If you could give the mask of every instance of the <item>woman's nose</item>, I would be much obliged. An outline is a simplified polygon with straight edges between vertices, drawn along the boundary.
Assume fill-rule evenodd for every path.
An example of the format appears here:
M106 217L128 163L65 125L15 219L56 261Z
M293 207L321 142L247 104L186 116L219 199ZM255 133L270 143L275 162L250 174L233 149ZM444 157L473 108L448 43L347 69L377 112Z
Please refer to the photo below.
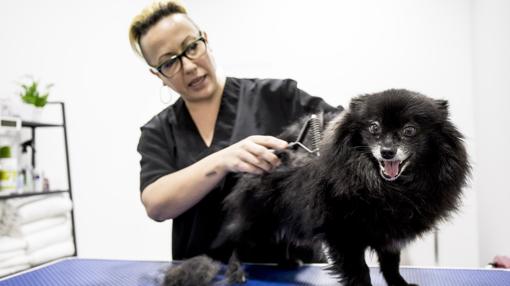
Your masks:
M182 67L185 73L187 73L191 72L195 70L197 66L194 60L189 59L186 57L182 57L181 59L182 63Z

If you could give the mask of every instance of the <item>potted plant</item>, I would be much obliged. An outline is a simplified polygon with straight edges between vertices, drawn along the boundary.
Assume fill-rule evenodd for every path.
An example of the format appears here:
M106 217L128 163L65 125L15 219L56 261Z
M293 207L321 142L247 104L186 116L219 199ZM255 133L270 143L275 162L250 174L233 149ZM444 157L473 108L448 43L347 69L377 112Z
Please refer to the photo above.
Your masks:
M43 90L37 80L31 79L29 83L20 83L22 90L19 94L22 102L22 108L26 112L20 112L22 119L27 120L31 120L36 121L40 120L41 115L43 107L47 104L47 100L49 95L49 91L54 84L47 84Z

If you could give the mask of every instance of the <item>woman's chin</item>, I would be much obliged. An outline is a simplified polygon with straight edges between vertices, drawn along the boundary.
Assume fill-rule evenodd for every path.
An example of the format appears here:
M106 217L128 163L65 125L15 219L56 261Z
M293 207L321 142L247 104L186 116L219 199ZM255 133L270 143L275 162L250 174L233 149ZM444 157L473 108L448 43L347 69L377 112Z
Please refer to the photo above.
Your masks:
M183 98L191 102L204 101L212 100L216 94L217 88L211 84L210 84L199 90L195 90L188 92L188 94Z

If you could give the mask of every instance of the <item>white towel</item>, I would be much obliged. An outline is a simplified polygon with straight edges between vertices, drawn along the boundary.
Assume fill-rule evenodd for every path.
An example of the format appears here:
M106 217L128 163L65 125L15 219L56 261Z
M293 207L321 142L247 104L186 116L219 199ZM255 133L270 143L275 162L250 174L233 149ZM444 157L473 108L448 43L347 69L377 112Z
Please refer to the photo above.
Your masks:
M30 263L29 262L29 257L25 254L19 256L13 257L12 258L1 261L0 262L0 268L4 268L22 265Z
M68 240L72 238L71 224L69 220L66 223L49 228L23 237L27 243L27 252L30 253L38 250L45 247L64 241Z
M24 270L29 268L31 266L28 264L22 264L24 265L11 266L13 267L0 268L0 277L20 271Z
M0 202L0 223L2 220L3 214L5 207L5 200L1 201Z
M10 234L15 237L23 236L27 236L36 232L45 230L58 225L64 224L69 218L65 213L64 215L60 215L43 219L38 220L28 223L20 225L16 225L11 229Z
M33 221L66 213L72 209L72 203L67 195L58 194L54 195L42 195L23 198L11 199L4 204L3 216L0 220L0 235L6 235L10 233L13 227Z
M16 251L1 252L0 255L0 262L1 262L8 259L12 258L16 256L21 256L27 253L26 252L25 250L14 250Z
M4 215L4 214L8 208L7 205L6 200L2 200L1 202L0 200L0 236L5 235L9 232L8 231L5 221L4 223L4 217L7 215Z
M72 209L72 203L70 199L66 197L62 196L52 196L47 198L26 204L22 205L17 211L18 217L17 224L23 224L37 220L54 216L67 213Z
M12 223L4 222L5 216L4 219L0 219L0 236L3 236L8 235L11 229L12 225Z
M20 238L15 238L8 236L0 236L0 253L7 252L9 252L19 250L23 250L26 248L27 244L25 240Z
M29 254L28 255L30 264L33 266L41 264L61 257L70 256L74 254L74 245L71 239L70 240L48 246L40 249Z
M55 197L56 196L63 196L60 194L56 194L54 195L38 195L25 197L17 198L6 200L6 208L11 208L16 209L23 205L44 199L51 196Z

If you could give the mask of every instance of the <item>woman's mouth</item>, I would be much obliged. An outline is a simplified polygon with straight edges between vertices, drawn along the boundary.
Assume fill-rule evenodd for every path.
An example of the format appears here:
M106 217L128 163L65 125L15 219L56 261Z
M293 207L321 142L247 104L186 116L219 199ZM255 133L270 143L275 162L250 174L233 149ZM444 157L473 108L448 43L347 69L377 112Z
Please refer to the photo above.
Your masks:
M193 89L199 89L201 88L203 83L204 83L207 76L208 75L204 75L199 77L198 77L194 79L188 83L188 87L192 88Z

